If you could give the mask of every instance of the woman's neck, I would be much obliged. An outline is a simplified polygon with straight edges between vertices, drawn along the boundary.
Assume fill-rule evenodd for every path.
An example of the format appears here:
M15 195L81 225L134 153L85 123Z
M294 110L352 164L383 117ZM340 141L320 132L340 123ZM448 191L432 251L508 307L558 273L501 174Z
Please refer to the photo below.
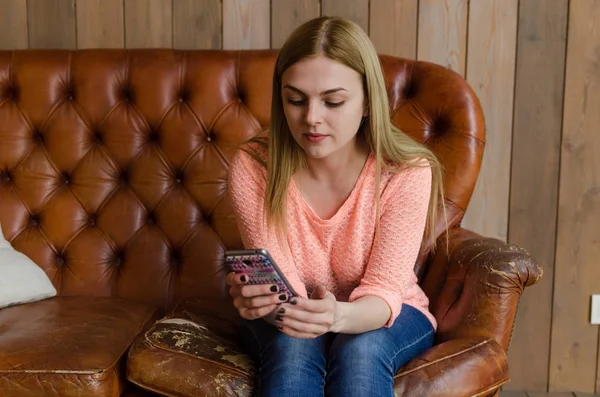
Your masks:
M359 174L363 167L369 155L370 150L367 144L361 139L357 139L354 143L350 143L347 147L342 148L328 156L320 159L308 158L305 159L306 168L303 170L306 178L307 177L320 183L334 184L341 179L350 175Z

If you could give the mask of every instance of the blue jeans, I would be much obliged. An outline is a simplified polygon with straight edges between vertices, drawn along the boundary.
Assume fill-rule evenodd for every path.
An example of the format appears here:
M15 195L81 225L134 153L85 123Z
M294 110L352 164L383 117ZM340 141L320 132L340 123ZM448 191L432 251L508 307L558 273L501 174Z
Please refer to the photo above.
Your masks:
M246 321L245 343L249 353L257 363L258 375L255 384L254 397L323 397L359 397L393 397L393 377L401 366L431 347L433 343L434 331L430 322L424 314L411 306L404 304L400 314L391 327L354 335L329 333L313 339L298 339L285 335L263 320Z

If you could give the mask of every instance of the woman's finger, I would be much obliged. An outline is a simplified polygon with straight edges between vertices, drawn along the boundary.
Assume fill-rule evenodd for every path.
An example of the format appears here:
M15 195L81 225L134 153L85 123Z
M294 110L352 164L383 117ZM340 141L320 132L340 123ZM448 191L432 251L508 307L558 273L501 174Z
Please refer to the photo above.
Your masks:
M233 272L231 272L227 274L226 279L226 284L231 286L236 285L242 285L247 283L248 282L248 278L249 277L244 274L240 274Z
M246 309L240 310L241 317L246 319L251 320L264 317L277 309L277 305L272 305L264 306L257 308Z
M286 331L285 333L291 336L301 337L299 335L303 335L302 337L315 337L323 334L329 331L329 326L317 320L316 322L306 322L287 317L287 316L278 314L276 317L276 326L281 331Z

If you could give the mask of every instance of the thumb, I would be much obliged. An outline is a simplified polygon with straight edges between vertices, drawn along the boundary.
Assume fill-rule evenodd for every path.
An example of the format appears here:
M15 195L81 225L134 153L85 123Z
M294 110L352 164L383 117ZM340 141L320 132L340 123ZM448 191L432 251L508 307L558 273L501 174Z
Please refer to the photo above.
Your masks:
M314 290L311 295L311 299L324 299L327 295L329 292L324 286L320 285L314 289Z

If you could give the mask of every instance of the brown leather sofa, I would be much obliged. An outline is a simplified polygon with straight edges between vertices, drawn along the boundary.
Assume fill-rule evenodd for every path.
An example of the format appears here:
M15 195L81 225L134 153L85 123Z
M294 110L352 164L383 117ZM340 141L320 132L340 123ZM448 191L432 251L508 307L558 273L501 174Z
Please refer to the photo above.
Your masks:
M56 298L0 309L0 395L7 397L50 396L143 396L155 392L173 396L250 396L253 366L234 336L239 319L228 300L222 257L225 249L242 247L228 196L227 181L228 163L240 142L268 127L274 51L178 51L156 50L46 50L0 51L0 221L7 239L44 269L59 292ZM460 223L471 196L480 167L485 141L484 117L477 98L462 77L438 65L382 56L395 124L436 151L446 170L446 208L451 228L448 234L449 252L439 248L434 254L425 245L415 268L439 324L435 347L406 365L397 375L395 388L399 396L491 396L509 379L506 355L518 301L523 289L539 280L542 271L524 250L461 228Z

